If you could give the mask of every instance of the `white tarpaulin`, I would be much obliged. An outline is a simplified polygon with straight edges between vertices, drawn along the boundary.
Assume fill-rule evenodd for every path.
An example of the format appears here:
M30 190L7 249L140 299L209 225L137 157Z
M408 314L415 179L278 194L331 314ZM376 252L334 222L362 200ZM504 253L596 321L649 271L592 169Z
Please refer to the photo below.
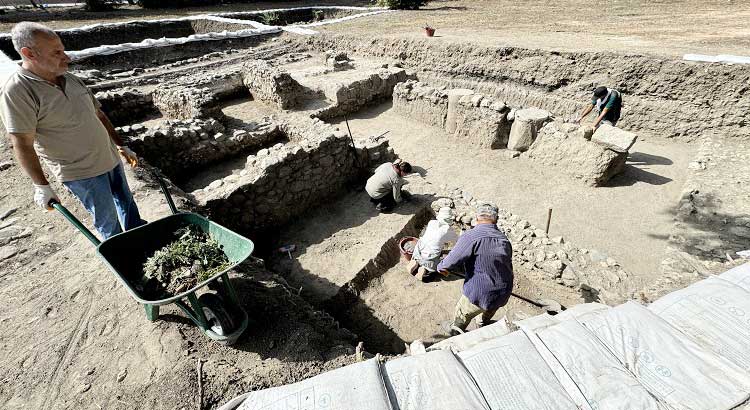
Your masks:
M666 408L659 403L597 338L581 324L574 319L572 319L536 332L540 339L574 382L593 410L665 410Z
M354 409L363 410L392 410L377 358L363 362L354 364L293 384L250 393L238 410L350 410Z
M628 302L586 321L585 325L650 392L675 410L729 410L742 403L750 397L750 375L731 362L699 346L646 308L634 302ZM594 375L597 369L589 369ZM630 408L640 408L631 404Z
M484 341L497 338L509 334L511 331L507 319L505 317L490 325L484 326L475 330L445 339L428 347L426 351L449 349L455 352L466 350Z
M502 337L482 343L458 354L463 363L475 380L492 410L519 410L523 409L544 410L574 410L578 409L529 339L523 332L518 331Z
M576 318L580 319L591 315L595 315L603 312L610 308L609 306L597 303L586 303L574 306L553 316L548 314L539 315L515 322L518 327L528 332L533 332L562 322L569 319Z
M397 408L401 410L489 410L487 405L472 377L450 350L437 350L420 355L401 358L389 361L385 365L386 372L385 377L389 392L396 401Z
M720 278L728 281L737 285L741 287L747 291L750 291L750 262L748 262L725 272L719 276Z
M717 277L710 277L685 289L668 294L650 305L650 310L691 338L703 347L730 360L750 372L750 350L747 345L750 340L750 293L732 283Z

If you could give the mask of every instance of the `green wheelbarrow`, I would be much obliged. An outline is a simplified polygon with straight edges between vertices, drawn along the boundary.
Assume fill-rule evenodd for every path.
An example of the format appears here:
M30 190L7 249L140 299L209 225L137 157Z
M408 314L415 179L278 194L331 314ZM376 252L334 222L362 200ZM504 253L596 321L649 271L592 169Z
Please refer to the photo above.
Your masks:
M144 305L147 318L152 321L159 319L159 306L174 303L210 338L223 344L232 345L248 327L248 315L241 307L235 290L229 280L228 272L250 256L254 248L253 242L238 234L197 214L178 211L163 181L156 176L162 191L172 212L169 216L113 236L102 242L60 203L56 202L51 205L57 210L97 247L97 253L114 273L136 301ZM173 240L172 234L179 229L188 226L197 227L219 243L231 264L228 268L197 284L189 290L163 299L153 300L138 290L136 284L140 283L143 276L143 265L147 258ZM196 293L204 287L208 288L199 297Z

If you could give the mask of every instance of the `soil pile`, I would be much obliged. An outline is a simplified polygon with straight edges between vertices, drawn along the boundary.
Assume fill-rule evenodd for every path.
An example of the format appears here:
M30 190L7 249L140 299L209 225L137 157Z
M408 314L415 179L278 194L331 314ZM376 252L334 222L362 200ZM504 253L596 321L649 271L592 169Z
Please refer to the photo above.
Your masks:
M231 264L218 242L202 231L195 227L186 227L176 231L174 235L177 239L154 253L144 264L143 290L147 295L162 297L178 294L191 288L197 284L228 268Z

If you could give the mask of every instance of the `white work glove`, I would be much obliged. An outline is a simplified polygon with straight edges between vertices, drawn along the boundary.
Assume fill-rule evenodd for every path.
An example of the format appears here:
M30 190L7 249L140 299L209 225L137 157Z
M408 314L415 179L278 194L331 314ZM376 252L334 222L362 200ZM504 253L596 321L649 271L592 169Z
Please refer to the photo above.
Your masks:
M138 164L138 160L136 155L131 149L126 146L117 146L117 148L121 156L125 159L127 163L131 165L131 167L136 167Z
M59 199L55 193L49 185L40 185L34 184L34 202L41 208L45 210L50 211L54 209L50 204L50 201L54 199L55 201L59 202Z

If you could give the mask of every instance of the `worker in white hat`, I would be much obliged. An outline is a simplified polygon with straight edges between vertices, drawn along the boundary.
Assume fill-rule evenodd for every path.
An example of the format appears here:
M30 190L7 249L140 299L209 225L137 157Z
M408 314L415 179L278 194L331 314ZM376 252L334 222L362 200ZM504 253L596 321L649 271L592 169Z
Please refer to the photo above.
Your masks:
M438 212L435 219L430 221L427 226L424 233L418 241L413 252L412 259L408 266L408 271L411 275L415 275L420 281L426 281L437 271L437 267L444 247L446 243L455 241L459 238L452 226L454 219L452 209L448 207L441 207Z

